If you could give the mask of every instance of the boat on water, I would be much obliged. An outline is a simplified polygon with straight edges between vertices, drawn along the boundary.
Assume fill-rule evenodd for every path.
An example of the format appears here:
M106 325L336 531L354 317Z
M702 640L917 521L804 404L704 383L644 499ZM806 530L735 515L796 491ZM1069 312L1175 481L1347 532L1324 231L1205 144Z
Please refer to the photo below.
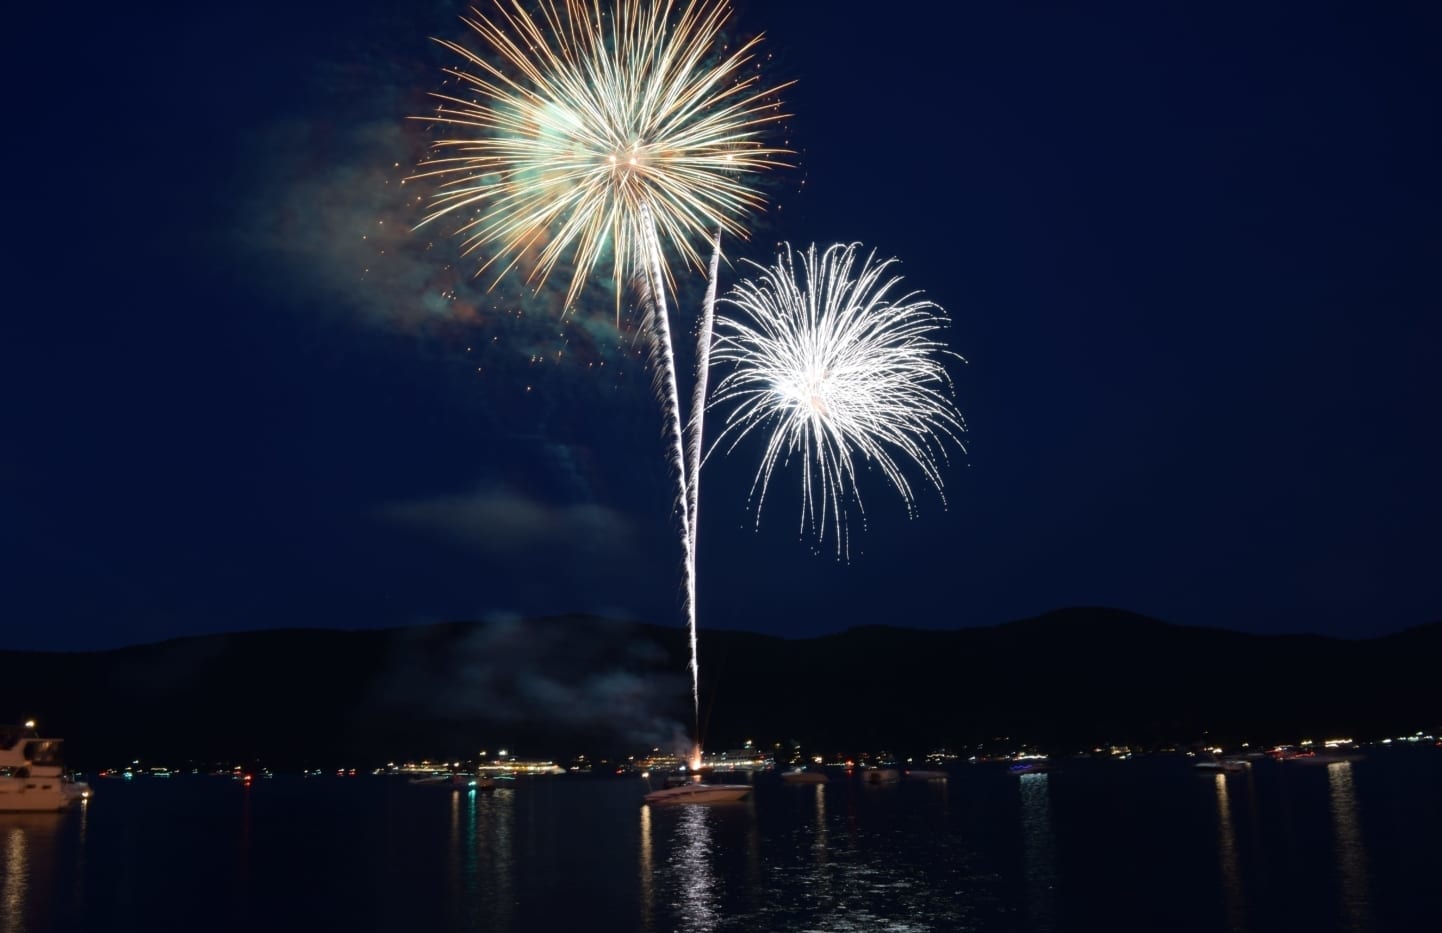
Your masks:
M54 811L67 809L91 797L92 793L88 784L74 780L64 772L61 754L63 740L41 737L31 722L21 726L0 726L0 811Z
M1266 754L1275 760L1304 765L1325 765L1361 761L1366 757L1359 751L1355 742L1349 738L1327 739L1320 747L1310 742L1302 742L1302 747L1286 746L1277 746L1268 750Z
M942 770L926 769L910 769L905 772L905 779L913 781L946 781L948 778L948 773Z
M863 779L865 783L874 785L895 783L900 780L900 771L894 768L872 767L863 772Z
M497 782L491 777L460 773L438 773L410 778L409 784L413 786L428 787L437 787L458 790L475 790L483 792L494 791Z
M1015 775L1023 775L1041 773L1045 773L1051 770L1049 762L1044 759L1020 760L1008 767L1008 773Z
M1364 760L1365 755L1352 751L1325 751L1302 755L1297 755L1279 759L1300 765L1326 765Z
M779 776L784 783L793 785L810 784L824 784L829 782L829 778L825 773L804 770L800 768L784 772Z
M1240 773L1250 770L1252 766L1250 761L1244 759L1226 758L1224 759L1209 759L1196 762L1195 769L1200 772L1207 773Z
M667 787L647 793L643 801L648 804L705 804L735 802L743 800L749 796L753 788L748 784L710 784L698 782L691 782L677 786Z

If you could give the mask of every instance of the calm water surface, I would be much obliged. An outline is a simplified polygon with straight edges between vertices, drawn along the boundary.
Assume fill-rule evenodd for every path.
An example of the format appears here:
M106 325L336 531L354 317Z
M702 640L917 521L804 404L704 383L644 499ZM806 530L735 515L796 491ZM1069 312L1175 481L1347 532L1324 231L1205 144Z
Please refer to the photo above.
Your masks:
M946 782L868 787L837 774L828 786L789 787L763 775L750 802L729 805L645 807L639 781L561 778L524 781L489 796L425 788L383 778L275 778L250 787L206 777L97 782L97 798L84 811L51 815L0 814L0 932L221 930L662 931L897 931L1244 930L1372 931L1429 929L1442 912L1442 751L1374 751L1363 761L1325 765L1261 762L1248 775L1199 775L1181 758L1065 762L1053 773L1016 777L995 766L959 767Z

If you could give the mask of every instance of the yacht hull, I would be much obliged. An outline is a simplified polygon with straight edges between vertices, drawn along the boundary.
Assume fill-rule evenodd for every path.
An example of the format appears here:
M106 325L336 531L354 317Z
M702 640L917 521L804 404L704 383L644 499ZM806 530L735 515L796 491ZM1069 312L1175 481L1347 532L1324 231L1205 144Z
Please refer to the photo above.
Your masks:
M655 791L646 794L644 799L647 804L673 804L677 803L704 804L734 802L744 800L752 791L751 785L739 784L689 784Z

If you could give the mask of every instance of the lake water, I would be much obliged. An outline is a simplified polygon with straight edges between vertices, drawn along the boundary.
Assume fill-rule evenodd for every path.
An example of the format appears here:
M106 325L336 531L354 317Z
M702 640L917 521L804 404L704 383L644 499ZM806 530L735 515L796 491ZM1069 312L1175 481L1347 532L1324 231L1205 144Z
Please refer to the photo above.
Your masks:
M1261 762L1248 774L1198 775L1184 757L1065 761L1052 773L1014 777L995 764L957 767L946 782L871 787L837 774L830 785L793 787L762 775L749 802L728 805L645 807L639 780L562 778L524 780L489 795L410 786L393 778L279 777L247 787L218 777L96 781L97 796L83 811L43 815L0 814L0 933L27 931L489 931L1117 931L1368 931L1429 929L1442 915L1442 750L1374 750L1362 761L1325 765Z

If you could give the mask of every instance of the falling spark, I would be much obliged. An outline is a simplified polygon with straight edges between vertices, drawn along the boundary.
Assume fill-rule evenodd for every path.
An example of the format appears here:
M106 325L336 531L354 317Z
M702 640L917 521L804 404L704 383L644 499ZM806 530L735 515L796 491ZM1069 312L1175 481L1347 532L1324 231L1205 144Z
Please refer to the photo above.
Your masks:
M802 256L800 279L789 243L772 267L755 265L759 278L738 283L724 300L741 314L716 320L719 338L712 357L730 366L711 405L734 404L718 442L730 437L728 450L753 431L770 431L752 489L759 526L761 508L777 464L799 453L802 473L801 527L824 541L831 526L839 558L848 556L847 510L852 501L864 516L857 480L857 461L875 465L901 496L910 515L915 515L915 495L902 467L909 460L944 498L941 471L950 442L965 452L960 436L966 427L952 400L952 385L942 359L953 354L936 336L949 323L942 309L915 291L893 298L901 279L886 272L895 260L876 262L874 252L857 265L856 244L830 246L819 257L814 244Z

